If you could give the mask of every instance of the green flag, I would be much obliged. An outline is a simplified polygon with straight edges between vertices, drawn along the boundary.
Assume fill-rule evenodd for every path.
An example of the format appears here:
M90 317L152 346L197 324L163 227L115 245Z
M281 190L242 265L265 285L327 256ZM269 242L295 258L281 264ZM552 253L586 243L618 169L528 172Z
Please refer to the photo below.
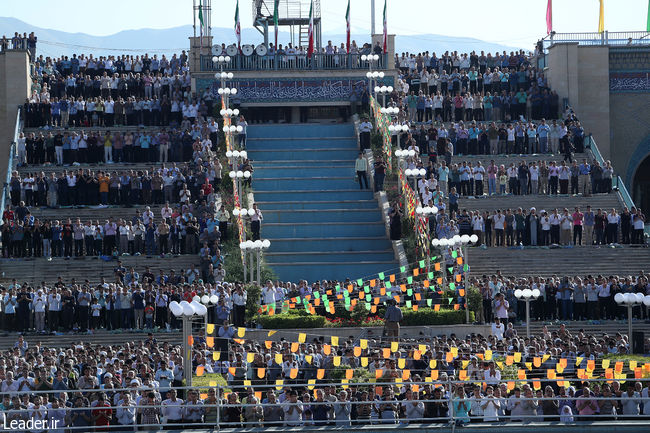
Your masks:
M405 272L406 268L405 266L401 266L400 268L400 272L403 272L401 273Z
M385 275L384 272L380 272L378 275L380 280L384 280L385 279Z
M432 299L427 299L427 304L430 308L432 304Z
M456 252L458 251L453 251L451 255L452 255L453 258L457 258L458 253Z
M274 3L274 25L275 41L275 45L273 46L277 47L278 42L278 22L279 18L278 13L278 6L279 0L275 0Z
M449 287L451 290L455 290L456 286L455 287L455 283L451 283L450 282Z
M413 280L414 279L410 276L408 277L407 278L407 282L408 284L412 284Z
M363 281L362 279L358 279L357 282L358 285L361 286L363 285Z
M392 284L389 282L386 282L385 286L388 290L389 289L392 287Z
M424 268L425 266L425 260L420 260L419 262L419 266L420 268Z

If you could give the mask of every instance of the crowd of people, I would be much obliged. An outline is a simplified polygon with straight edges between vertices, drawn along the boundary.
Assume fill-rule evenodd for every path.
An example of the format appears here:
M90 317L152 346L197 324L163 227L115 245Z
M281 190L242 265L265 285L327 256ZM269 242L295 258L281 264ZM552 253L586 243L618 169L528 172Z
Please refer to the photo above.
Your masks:
M29 52L32 59L34 59L36 54L36 46L38 38L35 36L34 32L29 33L29 36L26 32L21 35L19 32L14 32L14 37L8 37L4 34L0 40L0 51L4 52L10 50L25 50Z
M5 422L33 419L49 421L49 431L63 432L67 428L133 429L137 427L173 429L255 426L336 426L431 423L435 424L551 421L636 420L650 415L650 382L641 380L588 381L579 377L592 363L600 365L604 355L627 352L629 345L625 335L588 335L581 331L573 334L563 326L551 332L544 328L539 336L523 339L511 327L496 335L443 336L401 340L394 351L372 338L363 349L353 337L343 338L333 347L325 337L312 337L295 347L292 341L281 339L263 345L256 341L233 342L236 329L225 322L213 330L218 348L201 332L193 339L192 370L201 374L220 373L228 387L212 385L201 388L183 387L183 355L180 346L158 342L152 333L142 342L107 345L81 344L58 348L38 344L31 346L21 337L0 359L0 384ZM334 379L337 368L362 368L376 379L376 383L357 383L353 377L349 385ZM505 355L515 359L515 366L529 365L525 380L509 378L503 364ZM562 381L549 378L548 371L561 371ZM594 375L605 374L598 366Z

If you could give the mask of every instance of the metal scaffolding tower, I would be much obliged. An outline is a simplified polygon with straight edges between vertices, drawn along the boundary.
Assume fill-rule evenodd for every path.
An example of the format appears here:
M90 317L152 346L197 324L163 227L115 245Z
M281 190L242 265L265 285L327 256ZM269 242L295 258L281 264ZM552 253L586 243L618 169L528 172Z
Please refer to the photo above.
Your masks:
M267 47L270 41L269 37L270 31L274 25L274 2L278 2L278 27L289 27L291 42L294 46L300 46L304 47L308 46L309 15L311 0L253 0L253 22L254 26L264 37L264 43ZM313 0L314 36L314 41L315 49L322 47L321 34L321 9L320 0Z

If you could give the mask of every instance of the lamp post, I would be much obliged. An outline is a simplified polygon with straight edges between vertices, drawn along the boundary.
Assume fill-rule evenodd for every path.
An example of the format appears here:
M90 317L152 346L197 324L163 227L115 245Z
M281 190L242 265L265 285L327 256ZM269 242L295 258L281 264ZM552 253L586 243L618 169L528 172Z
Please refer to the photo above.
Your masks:
M426 206L422 207L417 207L415 211L418 216L426 221L425 225L426 229L426 262L427 266L426 268L428 273L430 269L430 250L429 245L430 239L429 220L429 216L438 214L438 208L435 206Z
M257 240L252 243L251 257L255 256L256 260L257 280L256 280L258 284L261 284L261 265L262 251L268 249L272 243L267 239L263 240ZM252 274L252 266L251 268L251 276Z
M529 339L530 335L530 301L537 299L540 295L539 289L534 289L532 290L527 288L522 290L520 289L515 290L515 297L518 299L523 299L526 304L526 334Z
M382 108L380 111L384 112L386 114L384 110L385 110L386 100L386 94L390 94L394 91L392 86L375 86L374 90L376 94L381 94L382 96Z
M380 78L380 72L373 72L373 65L375 61L379 61L380 56L376 54L371 54L365 55L360 56L362 61L368 61L369 67L369 72L366 73L366 76L369 80L369 94L373 89L373 78ZM381 72L381 77L382 79L385 73Z
M389 132L397 132L397 148L401 150L400 138L401 140L401 133L405 131L405 133L409 131L409 126L405 124L405 125L396 124L394 125L392 124L388 126ZM404 157L409 156L415 156L416 151L412 149L410 150L404 150L401 152L408 152L408 154L403 154Z
M414 189L417 190L417 179L426 177L426 169L422 168L419 169L417 168L414 169L406 169L405 168L404 173L407 178L413 178L415 183L414 184Z
M228 158L231 169L234 169L237 165L239 161L240 158L243 162L243 160L247 159L247 152L242 150L242 151L235 150L233 151L228 150L227 152L226 150L226 157Z
M216 315L210 312L215 310L210 310L210 308L214 308L218 303L218 296L215 294L211 295L205 294L199 299L201 303L206 306L208 313L205 317L205 321L206 329L209 322L215 323L214 316Z
M191 303L184 301L180 302L172 301L169 306L170 310L174 316L181 318L182 322L183 336L183 369L186 385L187 386L192 387L192 349L189 342L192 332L191 326L192 322L192 319L205 316L207 313L207 307L194 299Z
M241 180L244 179L250 179L251 175L251 171L249 171L234 170L229 172L229 177L232 179L236 179L237 181L237 189L236 193L240 198L240 200L242 200L241 193Z
M650 295L644 296L644 293L617 293L614 298L616 303L622 306L627 306L628 314L628 344L632 345L632 317L633 307L639 305L643 304L647 307L650 307Z

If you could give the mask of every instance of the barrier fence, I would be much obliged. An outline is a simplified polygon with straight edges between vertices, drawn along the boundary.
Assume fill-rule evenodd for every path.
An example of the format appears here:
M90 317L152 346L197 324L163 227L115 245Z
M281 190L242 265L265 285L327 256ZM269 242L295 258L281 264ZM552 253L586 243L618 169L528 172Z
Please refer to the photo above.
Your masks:
M370 95L370 104L375 122L375 127L377 131L381 136L382 140L382 154L386 163L386 167L389 172L392 171L392 147L391 136L388 127L391 122L388 116L381 112L381 107L374 96Z
M602 379L561 379L549 381L463 381L450 378L440 381L416 381L405 383L383 382L371 383L354 381L293 383L278 385L256 384L254 388L240 386L170 387L184 397L191 395L189 400L180 396L173 402L165 389L161 390L151 386L133 386L126 388L31 391L27 393L14 392L6 394L10 399L19 396L41 397L40 407L14 409L12 405L3 409L4 428L10 428L12 422L48 421L31 430L70 431L87 431L91 425L104 430L164 430L211 428L216 429L240 427L265 426L341 426L408 423L417 424L513 423L550 422L581 423L601 420L634 421L648 415L650 378L636 379L633 386L638 388L630 395L627 389L619 394L597 395L584 389L593 384L602 385ZM113 421L109 424L77 421L81 417L109 416ZM60 399L62 393L69 393L70 406L53 407L53 401ZM106 398L104 406L97 405L97 397L103 394ZM544 391L542 398L532 394L539 390ZM96 405L86 406L88 396ZM584 386L573 390L568 387L572 384ZM295 399L289 395L294 391L298 394Z
M11 144L9 148L9 156L7 162L7 171L5 180L3 188L2 196L0 200L0 210L3 212L5 208L7 201L10 200L9 193L10 195L9 186L11 181L14 159L16 155L16 148L19 135L22 128L21 107L19 106L17 110L15 126L13 139Z
M295 54L285 55L274 54L261 56L254 53L250 55L238 54L231 56L231 61L229 65L229 70L238 71L279 70L366 70L370 69L370 62L366 60L361 60L362 54L334 54L314 53L310 59L306 54ZM219 70L212 60L213 55L201 55L200 59L201 65L201 71L206 72ZM387 63L387 54L381 54L379 60L373 64L374 67L383 68Z

